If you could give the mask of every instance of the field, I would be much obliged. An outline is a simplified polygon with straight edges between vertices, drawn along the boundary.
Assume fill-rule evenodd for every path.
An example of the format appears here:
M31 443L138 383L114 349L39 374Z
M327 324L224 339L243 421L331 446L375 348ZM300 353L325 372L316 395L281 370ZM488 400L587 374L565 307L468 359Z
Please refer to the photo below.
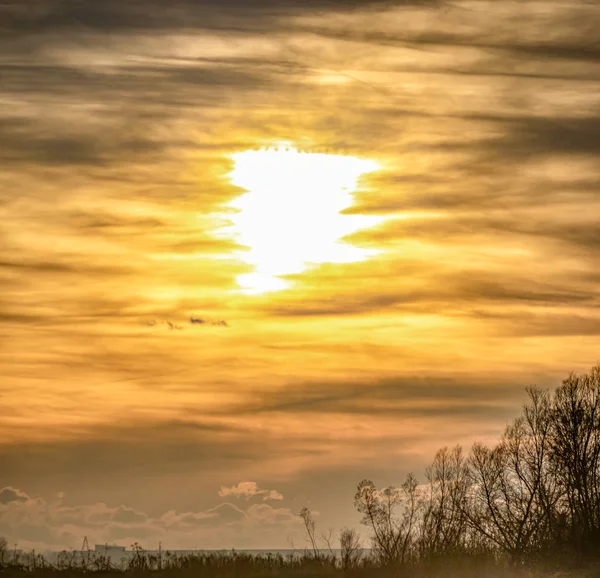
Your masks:
M104 578L118 578L129 574L159 578L310 578L314 577L365 578L373 576L384 578L560 578L600 578L600 560L577 558L548 561L540 561L535 565L515 567L504 560L477 559L473 558L445 559L401 567L383 565L372 555L363 555L354 559L350 567L345 567L341 558L333 554L315 554L308 551L284 555L278 554L254 555L232 551L181 555L165 552L159 555L138 549L126 564L121 564L105 556L98 556L93 553L86 557L70 555L66 552L53 565L41 555L29 556L0 564L0 574L7 577L56 578L81 578L91 575Z

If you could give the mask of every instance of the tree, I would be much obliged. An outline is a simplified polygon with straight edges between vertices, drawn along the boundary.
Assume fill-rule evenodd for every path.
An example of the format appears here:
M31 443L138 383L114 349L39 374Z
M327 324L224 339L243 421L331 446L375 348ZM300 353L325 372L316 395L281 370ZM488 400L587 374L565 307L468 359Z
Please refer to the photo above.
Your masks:
M509 462L513 478L520 491L521 505L530 504L528 512L524 511L524 519L529 513L530 525L534 528L531 534L529 548L541 549L550 547L558 541L558 524L561 490L559 482L553 474L551 459L551 435L553 420L551 394L546 390L531 387L526 389L529 399L523 408L523 415L507 428L503 440L507 446L510 458ZM528 521L525 520L521 531L526 533Z
M466 514L468 506L467 497L470 485L469 469L460 446L456 446L452 451L445 447L436 452L432 465L427 468L426 473L428 484L428 489L423 502L423 509L419 549L422 557L431 558L448 555L453 555L465 549L466 545L468 526L468 520Z
M525 555L543 549L556 542L557 531L558 509L561 496L559 483L554 475L550 455L550 441L552 426L552 405L548 392L528 387L529 401L525 404L522 415L506 428L499 444L492 449L478 443L473 446L469 462L469 469L471 478L470 507L465 512L470 526L508 555L515 564L521 561Z
M340 531L341 566L345 572L356 567L361 557L361 549L360 540L358 534L354 529L345 528Z
M587 374L579 375L571 374L554 393L553 400L552 427L550 437L550 449L554 475L562 484L572 543L577 549L589 549L600 537L600 364Z
M521 414L505 430L498 443L490 447L476 442L467 460L459 446L451 450L445 447L438 451L426 473L427 485L418 491L415 479L410 475L402 487L378 490L370 480L363 480L358 486L354 504L362 516L361 522L371 528L374 548L383 564L401 564L417 556L422 560L464 553L491 555L504 554L515 564L550 550L564 555L564 546L578 553L596 552L600 541L600 364L585 375L571 374L554 393L532 387L526 389L528 397Z
M4 560L6 555L7 549L7 540L3 537L0 536L0 564L4 564Z
M313 518L311 510L304 506L301 510L299 515L302 519L304 523L307 538L311 545L313 552L314 556L317 557L319 553L315 534L316 530L316 524Z
M355 497L355 506L362 516L361 523L371 528L373 545L381 563L385 565L393 565L402 564L408 561L413 543L418 511L417 481L410 473L401 488L387 487L379 492L371 480L364 480L359 483Z

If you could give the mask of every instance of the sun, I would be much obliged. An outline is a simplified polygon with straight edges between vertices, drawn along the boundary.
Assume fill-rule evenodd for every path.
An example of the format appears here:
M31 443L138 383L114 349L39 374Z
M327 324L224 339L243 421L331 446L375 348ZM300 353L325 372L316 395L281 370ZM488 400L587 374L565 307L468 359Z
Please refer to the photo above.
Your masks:
M291 283L283 276L299 273L320 263L344 263L361 261L377 251L356 247L339 240L352 232L378 224L383 219L377 216L345 215L340 212L354 204L352 195L360 176L380 168L376 162L350 156L300 152L292 147L282 145L274 148L241 152L231 155L235 165L229 176L233 183L247 191L228 205L236 211L230 218L236 240L248 249L237 256L253 267L253 272L239 276L237 280L240 287L245 293L260 293L285 289Z

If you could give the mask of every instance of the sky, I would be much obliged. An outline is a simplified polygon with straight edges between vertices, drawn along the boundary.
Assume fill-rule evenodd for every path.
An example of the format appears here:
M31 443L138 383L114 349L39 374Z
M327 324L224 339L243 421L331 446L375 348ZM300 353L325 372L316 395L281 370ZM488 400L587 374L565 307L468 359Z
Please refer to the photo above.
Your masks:
M600 271L600 4L583 0L422 0L389 2L338 0L170 0L31 0L0 3L0 535L24 548L78 548L83 541L172 548L287 548L304 546L299 510L312 508L319 531L359 526L352 504L356 484L366 476L381 486L401 483L408 471L420 478L439 446L494 441L525 401L525 386L555 387L571 372L584 372L600 360Z

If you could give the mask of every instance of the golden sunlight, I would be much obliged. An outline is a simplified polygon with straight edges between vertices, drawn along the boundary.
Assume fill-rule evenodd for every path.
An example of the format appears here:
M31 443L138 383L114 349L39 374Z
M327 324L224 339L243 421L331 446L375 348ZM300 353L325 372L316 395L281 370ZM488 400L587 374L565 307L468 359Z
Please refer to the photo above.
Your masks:
M235 165L230 177L234 184L248 191L229 204L237 211L231 218L237 241L250 249L237 255L254 268L253 272L238 277L238 283L244 293L259 293L284 289L290 284L283 276L299 273L312 266L322 263L345 263L363 260L378 251L355 247L340 240L346 235L381 222L384 216L346 215L340 212L353 204L352 194L361 175L378 169L379 165L373 161L348 156L299 152L292 147L280 146L270 149L232 154Z

